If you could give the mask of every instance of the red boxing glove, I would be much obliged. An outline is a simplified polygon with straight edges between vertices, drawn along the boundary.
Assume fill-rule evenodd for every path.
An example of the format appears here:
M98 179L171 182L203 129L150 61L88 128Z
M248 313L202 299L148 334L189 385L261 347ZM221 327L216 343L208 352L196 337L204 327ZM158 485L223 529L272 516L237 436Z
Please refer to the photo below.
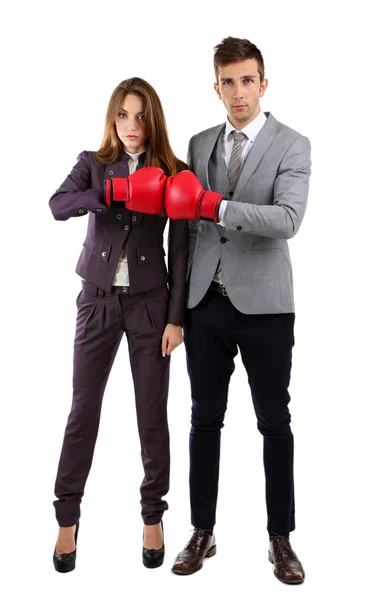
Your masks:
M159 215L162 212L164 203L164 194L166 178L163 170L157 167L145 167L135 172L127 178L113 178L110 180L105 180L105 204L110 207L113 202L125 202L125 208L130 210L147 214Z
M177 219L196 220L200 218L206 220L218 221L219 206L223 196L217 192L209 191L205 191L196 176L190 171L186 170L168 178L167 181L165 197L165 204L167 216L172 219Z

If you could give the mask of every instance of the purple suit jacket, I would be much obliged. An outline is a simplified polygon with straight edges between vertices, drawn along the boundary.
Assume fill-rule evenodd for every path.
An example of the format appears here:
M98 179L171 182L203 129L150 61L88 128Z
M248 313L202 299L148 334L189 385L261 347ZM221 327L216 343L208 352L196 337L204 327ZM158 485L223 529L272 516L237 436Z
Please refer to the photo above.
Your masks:
M91 152L83 151L78 157L78 161L66 179L50 199L49 204L55 220L66 220L71 217L88 214L88 228L82 251L77 264L76 271L80 276L105 291L110 291L122 249L125 245L127 254L131 294L138 294L168 284L169 294L169 305L167 322L183 324L186 289L186 275L189 245L188 236L188 222L181 220L170 220L168 242L168 273L166 267L163 237L167 217L148 215L127 210L122 202L117 208L108 209L104 203L104 179L115 177L128 177L129 173L128 165L129 155L123 151L118 161L107 165L100 163ZM145 158L145 153L140 155L137 169L142 168Z

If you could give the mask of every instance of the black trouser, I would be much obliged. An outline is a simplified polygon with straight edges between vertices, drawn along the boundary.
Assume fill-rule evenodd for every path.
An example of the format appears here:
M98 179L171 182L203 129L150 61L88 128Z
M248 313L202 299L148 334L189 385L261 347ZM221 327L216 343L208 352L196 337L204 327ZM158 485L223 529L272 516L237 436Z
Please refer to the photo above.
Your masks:
M136 295L119 295L114 289L110 292L105 292L84 281L83 290L79 296L74 351L73 398L64 438L55 485L55 494L58 499L54 503L58 525L66 527L76 523L80 516L80 506L91 465L98 431L103 397L108 378L123 334L127 336L132 374L134 383L136 408L143 466L145 475L141 487L142 516L145 524L155 524L160 522L164 511L169 507L163 497L169 490L170 457L167 415L167 402L169 379L170 356L162 357L161 342L166 322L168 302L168 292L166 286ZM123 377L127 376L129 367L126 363L120 367ZM121 399L125 401L122 377ZM105 508L108 512L108 493Z
M246 315L237 310L228 298L215 291L209 291L198 306L186 312L186 322L184 332L188 370L191 382L192 402L192 426L190 436L190 491L192 523L194 527L212 528L215 524L220 454L220 431L223 425L227 402L229 381L234 369L234 358L239 350L247 373L259 430L264 440L264 462L266 482L266 497L269 531L286 534L294 529L293 436L290 428L289 397L288 388L290 380L292 349L294 342L293 330L295 314ZM243 472L246 468L246 457L240 459L239 467ZM239 454L242 450L242 440L238 440Z

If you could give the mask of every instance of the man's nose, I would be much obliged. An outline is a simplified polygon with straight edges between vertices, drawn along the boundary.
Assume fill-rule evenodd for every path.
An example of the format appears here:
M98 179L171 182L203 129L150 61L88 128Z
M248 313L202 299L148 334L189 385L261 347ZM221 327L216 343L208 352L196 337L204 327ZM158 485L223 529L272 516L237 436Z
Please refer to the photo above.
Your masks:
M237 99L243 98L243 90L240 83L236 85L235 84L234 91L234 97Z

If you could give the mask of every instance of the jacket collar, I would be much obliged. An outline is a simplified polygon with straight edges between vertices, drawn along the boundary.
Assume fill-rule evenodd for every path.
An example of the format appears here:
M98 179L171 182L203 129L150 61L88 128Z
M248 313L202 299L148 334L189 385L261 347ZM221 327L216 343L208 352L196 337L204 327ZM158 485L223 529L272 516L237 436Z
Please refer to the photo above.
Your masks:
M128 153L123 150L122 149L119 159L119 161L126 163L128 163L130 156ZM141 153L138 158L138 165L143 165L145 161L147 153L146 151L145 151Z

